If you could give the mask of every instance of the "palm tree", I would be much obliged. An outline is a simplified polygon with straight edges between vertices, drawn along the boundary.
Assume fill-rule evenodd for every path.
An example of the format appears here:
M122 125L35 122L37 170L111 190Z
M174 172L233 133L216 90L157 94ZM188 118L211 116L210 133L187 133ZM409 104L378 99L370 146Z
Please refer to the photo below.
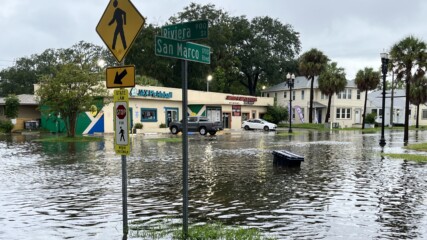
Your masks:
M299 60L299 68L300 74L306 77L309 81L311 80L310 96L309 119L309 123L313 123L313 110L314 88L314 77L319 75L323 72L327 65L329 58L325 55L319 49L313 48L302 55Z
M365 98L363 114L362 129L364 129L365 125L366 108L367 102L367 95L369 90L374 90L380 82L380 73L377 71L375 71L371 68L365 67L365 69L363 70L359 70L356 75L355 82L355 83L357 87L361 92L365 91ZM383 112L383 117L385 117L384 114Z
M416 115L417 116L416 121L416 128L419 128L419 116L420 104L426 103L427 101L427 78L423 76L423 78L416 79L415 78L413 83L412 84L409 99L411 103L417 106Z
M331 102L333 94L338 93L344 90L347 83L346 77L345 76L345 72L343 68L338 68L336 62L332 62L331 64L328 64L326 70L320 74L318 81L320 91L324 94L328 96L328 104L325 122L329 122L330 114Z
M425 73L425 69L427 66L427 46L425 42L413 36L409 36L392 46L390 53L392 59L395 64L394 72L397 74L396 80L400 81L404 80L406 85L405 117L404 138L404 142L408 142L409 118L409 98L411 91L411 85L414 79L418 79L423 77Z

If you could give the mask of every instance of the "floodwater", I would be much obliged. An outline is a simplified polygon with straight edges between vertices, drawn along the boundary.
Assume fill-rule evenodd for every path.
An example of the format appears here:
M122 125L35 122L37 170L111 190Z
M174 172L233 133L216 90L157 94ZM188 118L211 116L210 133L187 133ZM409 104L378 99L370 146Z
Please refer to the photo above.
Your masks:
M380 156L382 150L378 145L379 133L363 134L358 131L320 132L312 131L293 136L280 136L274 132L243 131L224 133L215 137L195 135L189 135L189 223L197 223L211 221L219 221L231 226L257 227L268 236L285 239L427 239L427 164ZM113 152L113 136L105 136L105 142L89 143L43 143L31 141L40 136L0 135L0 239L16 240L77 239L122 239L121 192L121 158ZM157 220L167 218L179 221L182 208L182 149L181 144L154 140L160 137L176 137L167 135L157 136L146 136L138 135L133 138L131 154L128 158L128 207L130 223L138 220L149 225ZM283 168L273 166L272 150L289 150L306 157L300 168ZM385 131L387 144L383 151L389 153L403 152L403 131ZM427 141L427 131L410 131L410 143Z

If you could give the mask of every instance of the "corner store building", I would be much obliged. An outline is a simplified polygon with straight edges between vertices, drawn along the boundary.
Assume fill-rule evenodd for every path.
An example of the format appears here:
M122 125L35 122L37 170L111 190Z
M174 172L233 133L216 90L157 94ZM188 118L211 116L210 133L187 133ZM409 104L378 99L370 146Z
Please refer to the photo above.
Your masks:
M206 116L213 121L221 121L225 129L240 129L242 121L251 118L262 118L267 110L267 105L274 105L274 99L265 97L250 96L211 92L188 90L188 107L187 112L188 116ZM138 122L143 123L143 132L161 132L165 129L160 127L161 124L168 126L171 121L178 121L182 119L182 89L150 86L143 86L137 85L133 88L129 89L129 110L131 127ZM103 107L94 118L93 121L102 120L104 125L103 132L108 133L114 132L113 120L114 112L113 108L114 104L111 102ZM95 132L88 128L84 133L88 133ZM113 90L109 89L111 97L113 94ZM91 125L101 125L92 122Z

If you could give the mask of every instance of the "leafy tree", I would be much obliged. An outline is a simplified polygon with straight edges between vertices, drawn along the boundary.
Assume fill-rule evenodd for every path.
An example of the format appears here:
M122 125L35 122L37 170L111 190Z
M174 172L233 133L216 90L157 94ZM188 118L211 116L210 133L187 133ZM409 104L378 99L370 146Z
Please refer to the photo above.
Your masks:
M43 75L40 81L40 86L36 93L40 100L39 104L42 106L47 106L52 114L53 113L60 114L61 118L64 119L67 131L67 135L70 137L75 137L75 130L77 122L77 118L79 114L88 110L92 105L95 96L99 96L106 95L106 91L95 74L75 63L66 63L58 66L56 71L51 75Z
M269 17L257 17L250 21L244 16L236 17L232 17L226 12L220 9L216 9L214 4L201 5L192 3L182 11L169 19L172 24L182 22L204 19L209 20L209 38L200 40L197 42L210 46L212 52L210 65L189 62L189 88L201 90L205 88L207 75L213 73L213 79L221 79L214 74L218 72L227 77L227 81L218 85L217 91L238 93L242 93L242 84L250 95L256 95L258 82L271 82L272 85L278 82L283 72L294 71L292 62L294 57L300 52L300 43L298 33L294 31L291 25L287 24L283 24L277 20Z
M380 82L380 73L376 71L375 71L371 68L366 67L364 70L359 70L356 75L355 82L355 83L357 87L361 92L365 91L365 97L364 108L362 118L363 119L362 124L362 129L364 129L366 121L366 113L367 97L368 91L373 90L375 89Z
M409 124L409 104L410 100L409 97L411 93L411 86L415 79L419 79L423 77L425 73L427 65L427 46L425 42L413 36L409 36L400 41L392 46L390 53L392 59L394 63L393 69L397 76L397 81L404 81L406 85L405 117L404 138L404 142L408 142Z
M422 77L424 78L414 79L414 80L411 87L411 91L409 97L410 102L415 105L417 106L416 115L417 116L416 121L416 128L419 128L419 126L420 104L423 104L427 102L427 77Z
M89 71L96 72L100 72L99 66L97 66L96 62L101 59L105 61L108 65L112 66L115 61L112 55L106 49L93 44L80 41L80 42L67 49L47 49L40 54L34 54L29 57L24 57L17 60L15 66L0 71L0 96L6 96L11 93L16 94L34 94L34 89L33 85L39 82L39 78L43 75L50 74L57 70L58 65L72 61L80 65L84 68L90 67Z
M268 17L257 17L249 21L242 17L235 23L234 36L234 43L235 49L234 54L241 61L238 67L240 71L240 83L247 88L250 95L256 95L256 91L258 82L267 82L273 85L280 81L285 72L294 71L296 69L290 69L290 63L300 51L300 42L298 37L298 33L294 31L292 26L288 24L282 24L279 20Z
M4 97L10 94L33 94L33 85L37 80L37 73L34 69L34 64L33 59L27 58L21 58L16 61L16 65L12 67L4 69L0 72L0 96Z
M302 55L299 60L299 70L300 74L306 77L311 82L310 95L309 118L309 123L313 123L313 111L314 89L314 77L320 75L325 69L329 60L329 58L325 55L319 49L313 48Z
M160 28L151 24L142 29L140 34L137 37L125 60L126 64L131 64L135 65L136 75L146 76L150 78L156 79L166 86L171 87L181 87L180 68L179 61L175 59L155 56L155 45L154 40L156 35L160 35Z
M325 95L329 96L328 100L328 104L325 122L329 122L331 105L332 96L336 93L338 93L344 90L346 86L347 82L345 75L345 72L343 68L338 68L336 62L332 62L332 63L327 65L326 70L320 74L318 81L320 91Z
M205 90L206 82L206 77L212 73L214 81L212 83L217 92L231 92L236 83L240 85L238 81L240 76L239 73L239 68L235 67L240 65L240 61L233 53L235 47L233 43L233 28L234 30L233 18L227 12L220 9L216 9L214 4L209 4L203 5L192 3L189 6L185 7L183 11L170 18L169 20L171 24L204 19L209 21L209 37L206 39L197 40L201 44L206 45L211 47L211 65L189 62L189 87L193 89ZM217 86L215 86L217 80L221 78L221 76L215 76L216 72L223 74L228 77L224 85L221 83ZM179 82L181 82L180 78L179 76Z
M150 77L137 75L135 78L135 83L139 85L154 86L163 86L159 81Z
M5 116L10 119L14 119L14 118L18 117L20 102L17 96L13 94L9 94L8 97L5 98Z

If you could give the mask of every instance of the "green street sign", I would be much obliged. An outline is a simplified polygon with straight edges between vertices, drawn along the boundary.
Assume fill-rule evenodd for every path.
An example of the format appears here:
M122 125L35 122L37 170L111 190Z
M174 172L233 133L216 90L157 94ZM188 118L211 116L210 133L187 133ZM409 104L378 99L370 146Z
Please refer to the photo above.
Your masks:
M174 58L203 63L210 64L210 47L202 45L189 42L185 42L171 39L159 36L156 36L155 41L155 53L157 56L161 56Z
M161 32L162 36L166 38L185 41L183 40L192 40L208 38L208 20L196 20L198 21L194 21L177 24L164 26L162 27Z

